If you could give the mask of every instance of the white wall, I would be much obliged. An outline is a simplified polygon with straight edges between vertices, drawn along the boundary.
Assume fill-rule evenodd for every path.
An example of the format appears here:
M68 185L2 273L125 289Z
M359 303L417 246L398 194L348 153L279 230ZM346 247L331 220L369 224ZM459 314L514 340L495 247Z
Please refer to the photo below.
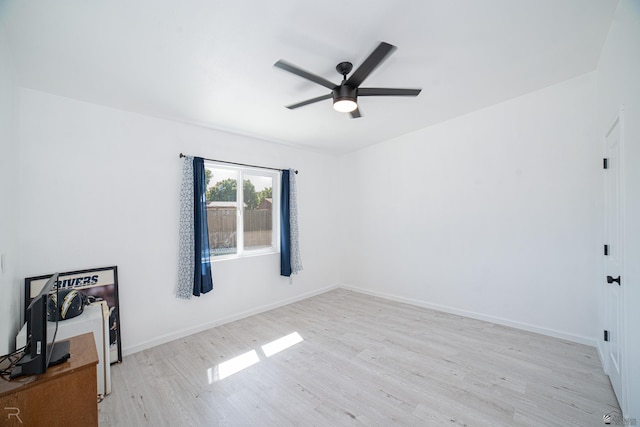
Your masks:
M353 153L342 158L341 177L344 192L341 207L348 215L344 224L346 255L341 270L341 283L359 290L416 304L497 322L593 345L596 329L597 279L601 245L601 150L593 131L594 75L588 74L554 86Z
M620 105L624 105L623 149L624 153L623 176L624 185L623 194L623 212L625 224L623 269L621 275L623 282L621 289L625 299L624 310L626 329L626 357L623 361L623 370L626 374L626 380L623 384L626 388L626 402L620 402L627 418L634 418L640 423L640 245L640 64L640 2L636 0L621 0L601 56L597 73L597 116L598 134L601 140ZM607 328L606 322L601 318L597 329L602 330ZM599 341L601 353L603 343Z
M14 335L13 331L17 328L20 317L20 284L18 272L18 218L17 214L18 198L18 142L16 128L17 115L15 110L16 98L15 78L11 54L6 36L0 19L0 257L4 258L4 272L0 267L0 354L5 354L14 349L14 342L10 337Z
M337 275L330 266L334 265L335 211L330 201L335 188L335 158L329 156L203 128L158 119L63 98L20 88L20 248L22 277L87 268L118 265L123 348L126 354L199 330L318 292L336 284ZM271 255L213 263L214 292L186 301L174 298L177 277L178 199L182 160L177 157L180 153L274 167L293 167L299 169L299 211L301 219L301 247L304 271L290 282L279 275L279 256Z

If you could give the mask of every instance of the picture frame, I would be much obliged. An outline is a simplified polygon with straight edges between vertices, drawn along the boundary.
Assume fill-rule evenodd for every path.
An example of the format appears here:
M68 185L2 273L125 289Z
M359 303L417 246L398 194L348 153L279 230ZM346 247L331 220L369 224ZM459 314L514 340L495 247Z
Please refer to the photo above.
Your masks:
M59 273L58 279L52 291L53 294L59 288L60 290L73 289L78 291L87 297L94 297L106 301L109 311L109 345L110 364L122 362L121 331L120 325L117 266L106 267L72 271ZM26 323L26 311L32 299L37 296L46 282L53 274L25 278L24 301L23 315Z

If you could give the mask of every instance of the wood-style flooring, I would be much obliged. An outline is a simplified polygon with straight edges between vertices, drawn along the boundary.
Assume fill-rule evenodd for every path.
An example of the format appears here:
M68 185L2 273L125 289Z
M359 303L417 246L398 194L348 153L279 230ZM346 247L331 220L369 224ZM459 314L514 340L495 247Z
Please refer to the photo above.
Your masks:
M418 426L444 425L491 426L602 426L604 413L620 413L614 394L594 348L520 330L337 289L305 300L218 327L125 357L122 364L112 366L112 393L99 404L100 426L388 426L395 425Z

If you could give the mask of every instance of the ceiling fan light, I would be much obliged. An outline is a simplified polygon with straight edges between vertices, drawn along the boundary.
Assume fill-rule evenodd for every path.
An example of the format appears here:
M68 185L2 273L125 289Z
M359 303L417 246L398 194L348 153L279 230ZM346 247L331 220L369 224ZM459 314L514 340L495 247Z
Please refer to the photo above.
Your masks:
M339 112L348 113L353 111L357 109L357 105L356 101L352 98L343 98L334 100L333 106L335 110Z

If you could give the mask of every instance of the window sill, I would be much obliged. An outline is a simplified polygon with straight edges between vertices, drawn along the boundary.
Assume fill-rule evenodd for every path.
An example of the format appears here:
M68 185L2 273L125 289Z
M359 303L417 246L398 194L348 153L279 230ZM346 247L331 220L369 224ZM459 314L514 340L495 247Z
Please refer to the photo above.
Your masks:
M221 255L213 257L210 257L210 262L214 263L217 262L229 260L238 259L248 258L266 255L278 254L281 252L272 248L268 248L268 249L245 251L241 254L237 254Z

